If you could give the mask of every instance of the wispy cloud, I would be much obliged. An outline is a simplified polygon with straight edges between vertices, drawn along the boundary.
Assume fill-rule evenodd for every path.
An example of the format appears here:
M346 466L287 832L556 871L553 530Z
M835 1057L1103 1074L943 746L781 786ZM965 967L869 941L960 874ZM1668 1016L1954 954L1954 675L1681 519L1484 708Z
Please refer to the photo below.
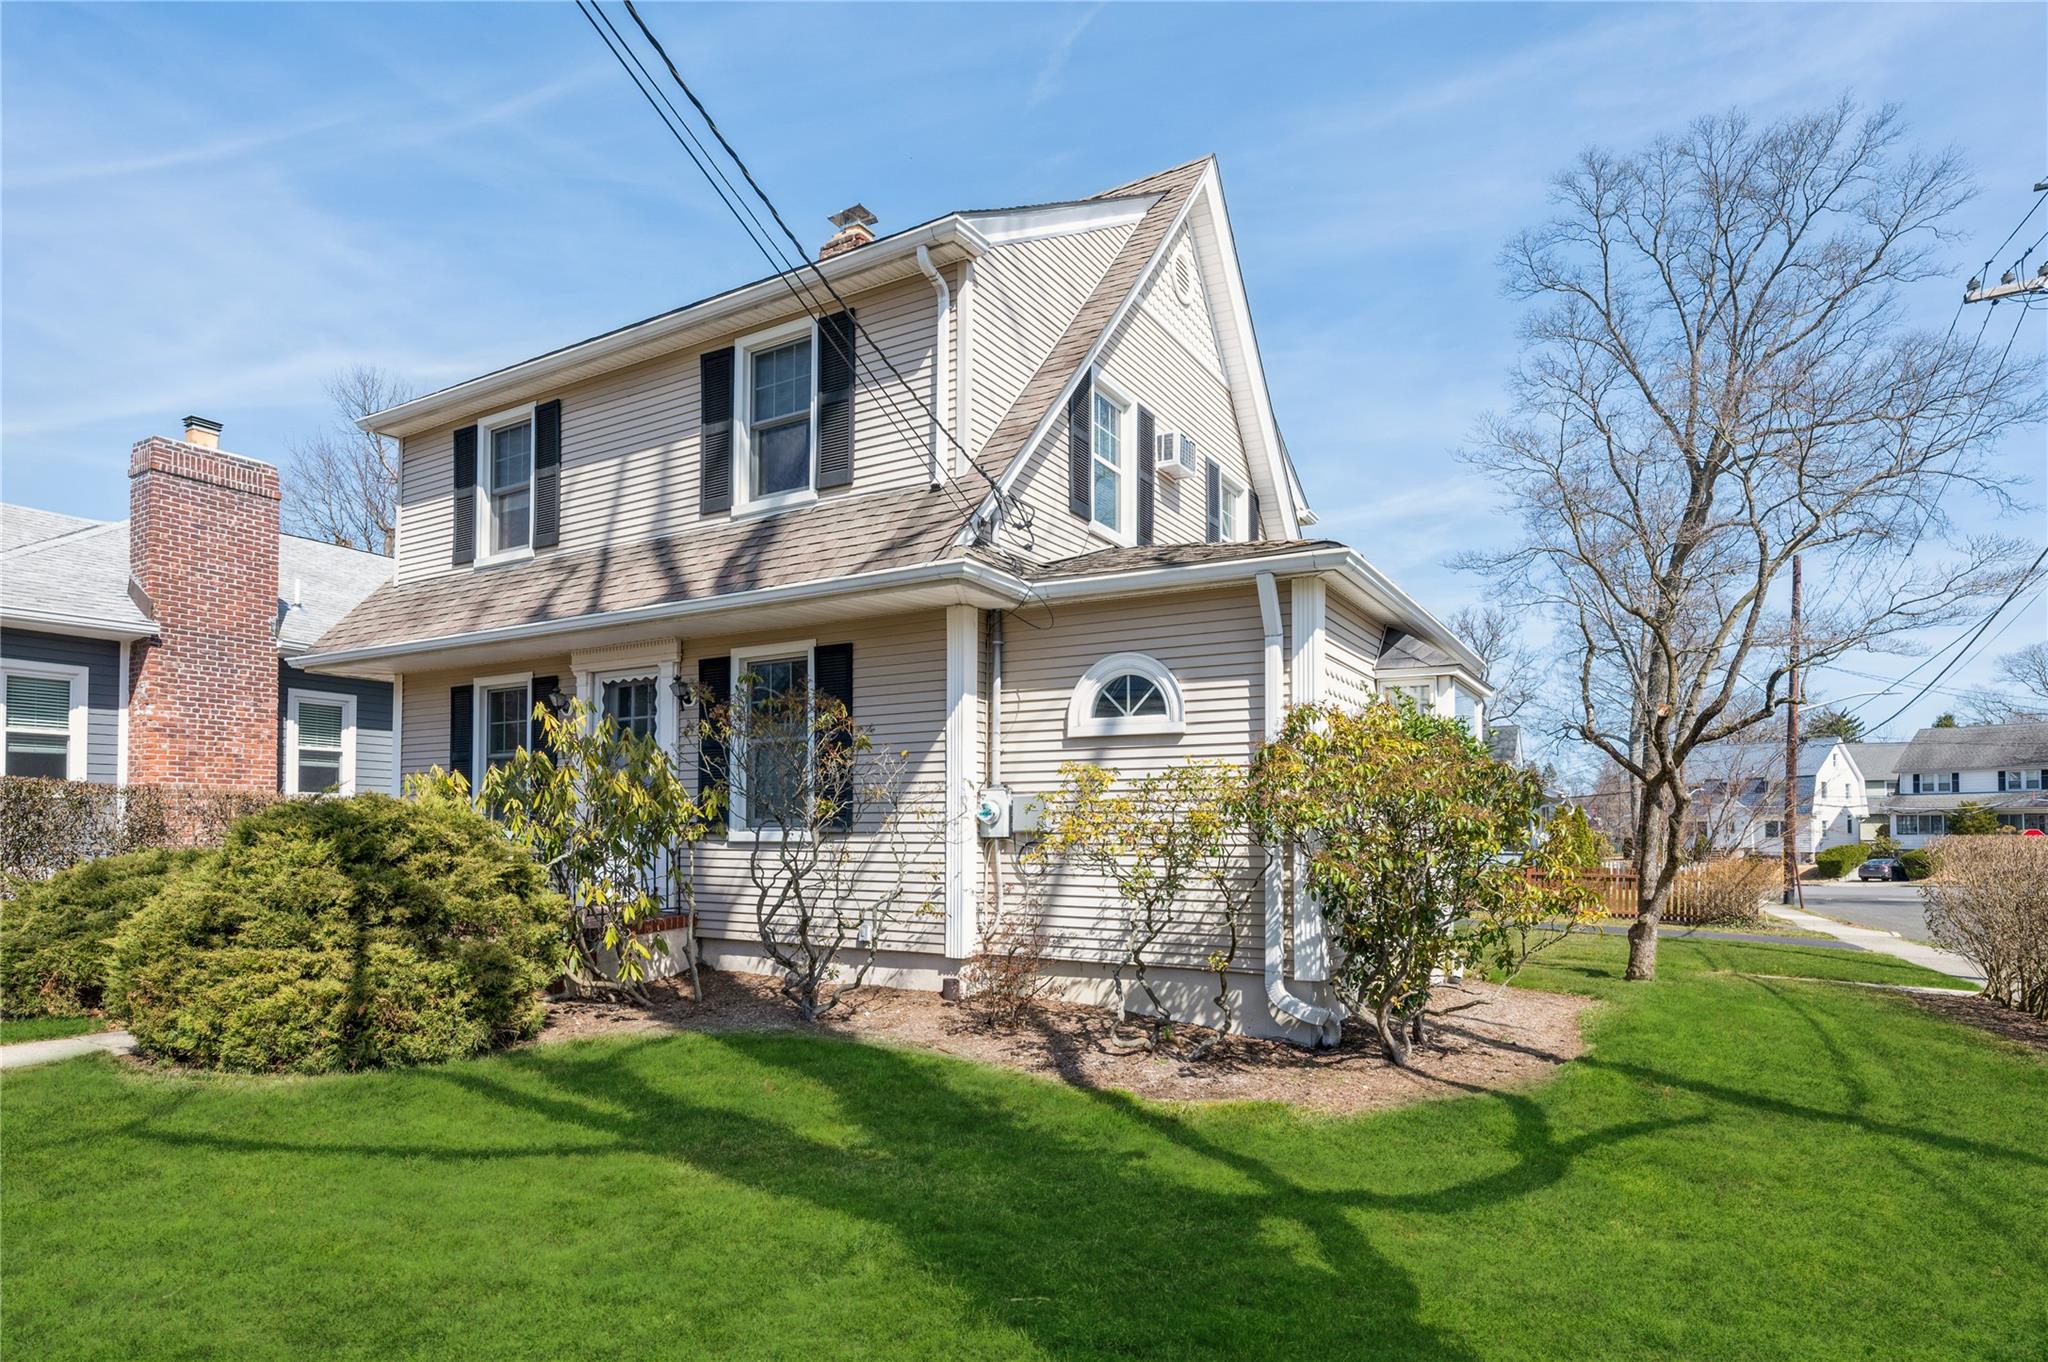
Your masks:
M1026 99L1026 107L1037 107L1059 92L1072 53L1079 40L1105 7L1106 0L1086 8L1078 20L1060 38L1041 66Z
M8 170L4 181L8 190L31 190L91 180L198 167L242 157L354 122L358 115L338 111L287 127L213 139L202 143L135 156L115 157L103 160L75 159L43 169Z

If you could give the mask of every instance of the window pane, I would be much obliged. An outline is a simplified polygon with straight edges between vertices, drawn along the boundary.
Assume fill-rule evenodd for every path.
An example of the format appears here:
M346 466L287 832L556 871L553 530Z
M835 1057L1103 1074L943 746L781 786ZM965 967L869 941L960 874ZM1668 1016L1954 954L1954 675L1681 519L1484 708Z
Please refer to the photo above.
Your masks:
M298 791L303 794L318 793L339 789L341 776L339 755L326 756L310 753L302 753L297 766Z
M1116 675L1100 687L1092 711L1092 717L1105 719L1141 715L1165 715L1166 709L1165 700L1157 685L1148 678L1129 673Z
M1234 488L1225 483L1221 488L1219 502L1220 537L1227 542L1239 539L1239 492Z
M337 704L303 701L298 705L298 740L302 751L309 748L337 752L342 748L343 707Z
M1093 447L1096 456L1114 465L1120 461L1120 407L1098 393L1094 398Z
M652 679L639 679L606 681L602 690L602 710L623 729L643 737L654 737L656 732L655 683Z
M1094 466L1093 520L1111 531L1119 528L1120 497L1119 492L1120 476L1115 468L1098 460Z
M526 547L530 531L530 493L523 489L493 498L494 511L493 552Z
M753 438L753 462L752 493L759 496L804 489L810 486L810 426L807 418L756 431Z
M10 728L6 736L5 774L9 776L41 777L63 779L68 777L68 739L67 735L33 731L21 732ZM10 705L10 725L13 711Z
M529 720L526 698L526 687L490 689L486 697L486 756L488 764L506 760L526 744Z
M1156 684L1146 678L1132 677L1131 706L1129 712L1134 715L1164 715L1166 711L1165 699Z
M492 456L491 489L497 491L523 486L529 482L531 467L531 423L501 428L492 431Z
M808 414L811 395L811 351L809 338L805 338L776 348L755 353L753 357L753 396L750 419L757 425L802 412Z
M68 732L71 689L70 682L64 678L8 674L5 689L8 726L10 730L20 728L41 728Z

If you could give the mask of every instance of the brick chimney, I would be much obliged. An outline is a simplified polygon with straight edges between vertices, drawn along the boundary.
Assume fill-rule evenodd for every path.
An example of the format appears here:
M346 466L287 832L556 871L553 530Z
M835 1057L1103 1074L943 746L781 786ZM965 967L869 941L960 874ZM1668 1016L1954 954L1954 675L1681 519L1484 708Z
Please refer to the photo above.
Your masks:
M819 249L818 258L824 260L868 244L876 238L872 228L879 220L861 204L855 204L828 219L839 230Z
M272 789L277 782L278 658L273 634L278 610L280 490L274 466L219 450L220 423L188 416L183 441L153 436L134 444L131 456L130 571L135 583L149 598L161 635L134 644L130 668L130 780L137 783Z

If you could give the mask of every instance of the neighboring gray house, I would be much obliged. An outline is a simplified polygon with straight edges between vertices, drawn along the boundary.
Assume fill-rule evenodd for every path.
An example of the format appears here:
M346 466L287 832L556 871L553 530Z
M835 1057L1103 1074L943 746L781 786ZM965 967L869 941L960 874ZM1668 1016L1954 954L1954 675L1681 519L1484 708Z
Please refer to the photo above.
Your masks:
M1920 729L1896 756L1894 789L1874 812L1889 818L1892 833L1905 847L1918 847L1947 832L1949 819L1961 803L1968 802L1993 810L2001 824L2023 832L2048 833L2048 721Z
M308 674L295 661L308 645L391 577L390 558L278 533L275 496L246 496L210 480L212 469L275 486L275 470L216 450L212 423L193 422L187 440L144 442L179 465L176 473L154 463L136 475L140 517L109 523L14 505L0 505L0 723L5 731L5 774L97 782L264 786L295 792L336 787L346 791L396 789L393 691L389 682ZM158 564L153 593L136 578L138 556ZM226 713L245 716L231 733L219 721Z

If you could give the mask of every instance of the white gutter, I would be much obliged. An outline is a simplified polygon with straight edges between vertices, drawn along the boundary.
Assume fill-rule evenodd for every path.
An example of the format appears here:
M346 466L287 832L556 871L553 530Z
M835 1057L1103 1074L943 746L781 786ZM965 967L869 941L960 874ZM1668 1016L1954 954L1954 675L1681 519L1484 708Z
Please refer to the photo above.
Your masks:
M117 641L156 637L161 631L155 622L129 623L56 611L46 611L10 606L0 614L0 625L34 631L57 631L76 636Z
M956 582L964 593L969 587L1013 605L1023 602L1031 593L1027 584L1010 574L973 559L952 559L696 599L661 602L622 610L594 612L538 623L513 625L379 645L303 655L296 665L306 669L321 669L457 648L545 638L596 628L686 620L703 616L896 588Z
M115 785L125 787L128 783L130 739L130 718L129 699L132 640L123 639L119 641L116 704L117 726L116 760L117 766Z
M1343 1012L1306 1002L1288 990L1284 976L1285 907L1281 857L1268 854L1263 876L1264 926L1264 975L1268 1005L1274 1019L1284 1027L1312 1027L1317 1045L1335 1047L1340 1037ZM1275 578L1271 571L1261 571L1256 580L1264 636L1263 741L1272 742L1277 736L1281 725L1284 639Z
M937 298L933 368L929 403L930 421L929 486L938 489L945 481L945 450L944 395L947 390L950 350L948 336L951 313L951 294L945 278L932 264L927 244L919 244L915 250L915 259L920 269L933 285Z

